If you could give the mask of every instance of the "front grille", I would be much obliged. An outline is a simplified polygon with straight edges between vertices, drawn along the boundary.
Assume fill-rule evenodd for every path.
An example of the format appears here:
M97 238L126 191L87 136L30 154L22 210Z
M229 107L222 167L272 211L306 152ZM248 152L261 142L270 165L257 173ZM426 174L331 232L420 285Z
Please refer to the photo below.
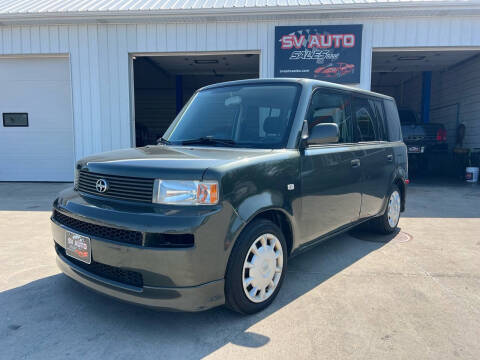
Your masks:
M74 258L67 256L65 252L65 249L60 246L56 245L56 251L64 257L70 262L92 274L114 281L124 284L134 286L139 288L143 287L143 279L142 274L133 271L125 270L121 268L108 265L100 263L93 261L89 264L87 264Z
M152 202L153 189L154 183L154 179L141 178L99 174L82 170L79 172L78 185L78 190L87 193L106 197L144 202ZM97 181L101 179L105 180L108 184L108 190L104 193L97 191L96 186Z
M114 228L94 224L78 220L74 218L65 215L55 210L54 211L52 218L59 223L69 228L93 237L97 237L118 242L137 245L142 245L142 233L137 231L133 231Z

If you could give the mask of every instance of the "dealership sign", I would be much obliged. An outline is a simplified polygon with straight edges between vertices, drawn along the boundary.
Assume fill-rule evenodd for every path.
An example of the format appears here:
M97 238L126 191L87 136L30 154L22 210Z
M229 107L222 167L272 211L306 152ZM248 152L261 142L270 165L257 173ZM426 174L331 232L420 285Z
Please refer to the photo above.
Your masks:
M311 78L339 83L360 83L360 76L362 33L362 25L333 25L331 26L279 26L275 28L275 77L292 77Z

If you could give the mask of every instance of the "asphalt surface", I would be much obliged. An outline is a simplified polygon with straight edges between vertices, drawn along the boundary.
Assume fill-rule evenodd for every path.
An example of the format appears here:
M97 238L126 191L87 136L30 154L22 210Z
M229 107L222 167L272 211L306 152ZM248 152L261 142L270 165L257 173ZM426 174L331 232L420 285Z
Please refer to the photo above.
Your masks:
M307 359L480 359L480 185L417 184L410 186L406 212L400 222L401 231L394 236L382 237L361 231L353 231L330 240L290 261L285 283L273 306L261 313L251 316L240 316L222 307L201 313L158 312L117 301L90 291L61 274L56 267L49 222L50 206L55 194L69 184L0 183L0 359L191 359L207 358L232 359L254 358Z

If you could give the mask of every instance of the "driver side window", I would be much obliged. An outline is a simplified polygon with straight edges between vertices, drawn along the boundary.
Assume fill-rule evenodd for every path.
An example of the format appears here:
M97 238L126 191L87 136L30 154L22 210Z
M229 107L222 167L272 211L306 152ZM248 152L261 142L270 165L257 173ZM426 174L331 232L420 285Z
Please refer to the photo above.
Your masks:
M306 120L307 120L309 133L314 126L321 123L336 123L339 128L339 143L349 143L353 142L353 129L350 105L350 95L339 92L323 89L318 89L313 94Z

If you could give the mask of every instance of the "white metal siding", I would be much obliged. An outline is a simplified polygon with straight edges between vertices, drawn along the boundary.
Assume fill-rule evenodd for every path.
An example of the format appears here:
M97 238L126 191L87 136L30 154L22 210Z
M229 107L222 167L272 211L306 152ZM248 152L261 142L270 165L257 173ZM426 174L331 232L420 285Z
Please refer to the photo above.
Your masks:
M361 81L360 87L370 89L372 48L385 47L476 46L480 46L480 17L449 17L368 19L364 18L323 20L320 13L317 21L294 18L287 20L212 22L155 23L147 24L102 24L80 25L0 26L0 54L71 53L71 64L76 150L76 159L99 151L131 146L129 83L129 53L163 52L222 51L229 50L261 50L260 77L272 77L274 61L274 29L275 25L318 24L364 24Z

